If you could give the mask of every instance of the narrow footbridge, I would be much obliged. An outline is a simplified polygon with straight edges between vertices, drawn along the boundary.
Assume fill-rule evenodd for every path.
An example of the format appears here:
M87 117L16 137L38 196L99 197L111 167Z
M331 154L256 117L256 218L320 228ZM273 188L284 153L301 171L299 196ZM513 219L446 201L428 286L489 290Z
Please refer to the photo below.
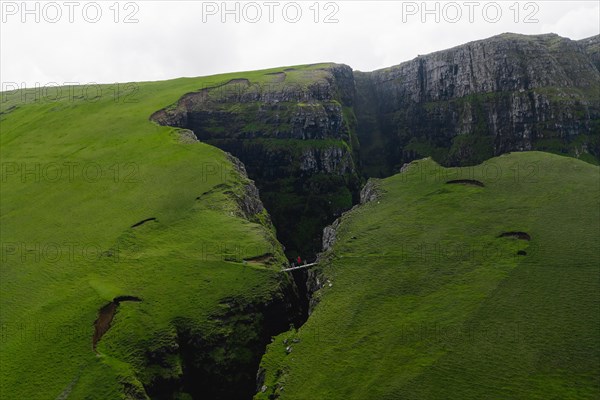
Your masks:
M314 263L299 265L301 266L292 267L280 270L282 271L280 272L284 272L296 270L310 267L318 264L315 261Z

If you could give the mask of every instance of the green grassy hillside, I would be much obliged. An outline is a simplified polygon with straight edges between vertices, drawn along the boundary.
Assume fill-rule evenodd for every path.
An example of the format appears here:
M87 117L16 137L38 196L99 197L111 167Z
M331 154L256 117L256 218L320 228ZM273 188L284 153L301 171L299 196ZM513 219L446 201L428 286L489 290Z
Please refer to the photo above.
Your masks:
M321 300L302 329L281 334L269 347L261 365L266 372L263 390L255 398L308 399L593 399L600 397L600 341L599 220L600 183L599 168L578 160L539 152L527 152L495 157L476 167L445 169L430 160L414 161L405 172L375 183L381 198L355 208L343 217L333 249L325 254L321 263L323 288L316 294ZM475 179L485 186L445 183L456 179Z
M43 92L3 92L0 111L2 178L0 219L2 243L2 262L0 270L0 398L5 399L92 399L145 398L142 383L149 391L178 382L184 372L186 361L190 365L216 364L221 367L248 363L252 355L244 346L254 345L263 322L260 307L279 301L291 282L277 271L284 257L270 226L251 222L242 216L236 199L241 197L248 180L236 171L224 152L202 143L185 144L174 129L159 126L149 121L150 114L176 101L182 94L236 78L236 74L127 85L53 89ZM98 310L118 296L137 296L142 302L121 302L111 328L99 342L96 355L91 346ZM183 339L202 338L190 345L214 351L204 360L184 360L178 349ZM241 260L273 252L271 266L256 262L246 264ZM253 312L245 311L245 320L235 312L253 305ZM243 74L260 80L265 72ZM150 218L154 219L132 229L132 225ZM264 212L253 219L264 221ZM237 376L225 377L235 384ZM254 385L254 370L249 380Z

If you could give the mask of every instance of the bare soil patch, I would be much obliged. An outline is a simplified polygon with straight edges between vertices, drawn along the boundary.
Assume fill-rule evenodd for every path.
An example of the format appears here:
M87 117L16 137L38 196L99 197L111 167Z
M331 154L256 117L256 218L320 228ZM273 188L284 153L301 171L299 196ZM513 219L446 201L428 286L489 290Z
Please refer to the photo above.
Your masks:
M274 255L271 253L267 253L262 255L246 259L244 261L255 264L266 264L270 263L274 261Z
M477 180L467 179L458 179L456 180L451 180L446 182L446 184L460 184L473 186L484 187L484 183L481 182Z
M94 323L95 330L92 341L94 353L96 350L97 344L105 333L109 330L119 305L122 301L132 301L139 302L143 301L139 297L124 295L126 296L119 296L114 298L113 301L100 308L97 319Z
M515 239L530 241L531 239L530 235L529 234L525 232L516 231L513 231L509 232L504 232L498 236L501 237L508 237L517 238Z

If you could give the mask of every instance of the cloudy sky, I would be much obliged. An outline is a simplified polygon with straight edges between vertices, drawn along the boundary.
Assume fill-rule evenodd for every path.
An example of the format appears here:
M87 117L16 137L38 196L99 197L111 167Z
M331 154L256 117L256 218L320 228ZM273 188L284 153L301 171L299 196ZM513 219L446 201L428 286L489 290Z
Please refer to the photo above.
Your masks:
M366 71L393 65L427 53L505 32L536 34L553 32L576 40L600 34L600 7L598 1L427 1L300 1L211 2L201 1L113 1L29 1L24 8L21 1L1 1L0 50L0 80L3 86L16 82L31 87L36 84L97 83L161 80L185 76L201 76L224 72L249 70L280 66L330 61L348 64L355 69Z

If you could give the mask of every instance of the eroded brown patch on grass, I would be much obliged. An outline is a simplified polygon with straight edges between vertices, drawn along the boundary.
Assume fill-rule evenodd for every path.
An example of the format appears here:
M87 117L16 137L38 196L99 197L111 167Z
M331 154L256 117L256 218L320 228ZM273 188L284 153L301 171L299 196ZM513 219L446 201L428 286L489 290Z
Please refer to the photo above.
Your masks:
M451 180L446 182L446 184L460 184L473 186L484 187L484 183L481 182L477 180L469 179L458 179L456 180Z
M274 261L274 255L271 253L265 253L265 254L258 256L245 259L246 262L254 264L266 264L270 263Z
M110 328L119 305L122 301L130 301L141 302L142 300L137 297L124 295L126 296L119 296L114 298L113 301L100 308L97 319L94 323L95 328L92 343L93 341L93 349L96 353L96 348L99 341Z
M531 239L530 235L529 234L525 232L516 231L513 231L509 232L504 232L498 236L501 237L508 237L517 238L515 239L530 241Z

